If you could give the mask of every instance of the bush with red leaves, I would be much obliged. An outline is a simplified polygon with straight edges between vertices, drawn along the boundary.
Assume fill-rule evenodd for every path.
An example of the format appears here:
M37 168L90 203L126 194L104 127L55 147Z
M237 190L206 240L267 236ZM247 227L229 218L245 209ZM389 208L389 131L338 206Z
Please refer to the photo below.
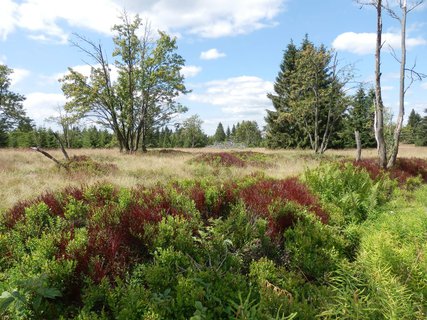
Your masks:
M246 162L238 157L230 153L225 152L222 152L218 153L206 153L199 156L192 160L192 162L199 163L204 163L213 166L219 166L232 167L230 166L239 167L244 167L246 166Z
M371 179L376 180L380 179L386 174L388 174L390 178L397 181L400 186L404 185L410 177L420 177L425 182L427 182L427 160L418 158L398 158L394 167L389 169L384 170L379 167L377 159L373 158L369 158L358 161L354 161L352 162L355 167L364 168L370 175Z
M252 185L245 187L240 190L239 195L243 202L253 215L267 218L269 222L269 234L273 237L281 237L285 229L291 226L296 222L297 215L298 206L308 209L316 215L320 220L324 224L328 223L328 215L321 207L317 198L310 192L308 188L304 185L296 178L290 178L283 180L261 180ZM297 207L290 205L290 203L298 205Z

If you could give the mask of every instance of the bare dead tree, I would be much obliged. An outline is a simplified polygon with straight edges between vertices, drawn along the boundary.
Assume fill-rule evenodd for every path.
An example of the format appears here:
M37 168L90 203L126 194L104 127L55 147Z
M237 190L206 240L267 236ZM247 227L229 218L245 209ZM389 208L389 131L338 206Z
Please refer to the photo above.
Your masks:
M393 50L392 53L393 57L400 63L400 75L399 98L399 111L393 137L392 145L390 147L390 157L388 160L387 167L390 168L395 165L399 148L399 144L405 111L405 93L416 79L417 78L421 80L423 75L414 70L416 63L415 63L413 68L409 70L410 72L410 82L409 86L405 87L406 70L406 28L407 14L422 4L425 0L419 0L412 3L408 8L407 0L399 0L399 5L401 13L400 16L394 11L388 1L386 2L385 9L389 14L392 17L400 22L401 28L401 56L399 60Z

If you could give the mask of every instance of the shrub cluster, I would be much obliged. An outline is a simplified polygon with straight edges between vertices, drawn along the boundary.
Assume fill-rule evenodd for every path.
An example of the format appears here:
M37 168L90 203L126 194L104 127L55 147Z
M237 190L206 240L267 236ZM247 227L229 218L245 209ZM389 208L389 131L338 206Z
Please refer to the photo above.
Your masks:
M427 162L425 159L415 158L398 158L394 167L390 169L384 170L379 167L377 159L372 158L368 158L360 161L354 161L353 165L357 167L364 168L368 172L370 176L373 180L377 180L381 179L384 175L388 175L392 179L397 181L400 185L404 185L409 179L419 177L425 184L427 181Z
M216 167L220 166L231 167L245 167L249 165L253 166L262 167L268 167L272 165L269 162L270 157L267 155L262 153L250 151L238 151L234 152L229 152L207 153L200 155L191 161L193 163L202 163L210 165Z
M79 156L72 156L65 164L69 171L73 173L85 173L97 175L103 175L112 173L117 172L118 168L115 164L109 163L104 163L98 162L89 157L90 156L81 155Z
M35 199L20 202L4 213L0 228L0 314L5 319L292 319L312 319L319 315L325 318L381 318L393 317L390 307L394 308L396 318L406 318L412 311L419 319L425 315L424 287L418 283L427 279L423 267L427 254L421 238L427 231L422 209L405 230L396 228L375 238L372 231L382 212L388 212L387 203L397 185L384 174L373 180L367 170L356 167L349 163L327 164L306 172L303 178L271 179L259 174L248 176L238 181L188 180L150 187L118 188L109 184L67 188L60 193L47 192ZM412 241L416 242L404 253L396 248ZM402 307L395 304L396 299L402 299ZM397 231L402 238L391 237ZM414 165L406 164L408 173ZM384 240L388 247L377 245Z

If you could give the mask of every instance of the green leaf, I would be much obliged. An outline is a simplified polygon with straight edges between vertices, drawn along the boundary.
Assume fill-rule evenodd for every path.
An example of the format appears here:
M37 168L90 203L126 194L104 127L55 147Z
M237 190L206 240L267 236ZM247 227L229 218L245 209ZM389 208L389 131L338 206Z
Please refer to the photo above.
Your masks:
M2 312L2 313L7 310L10 305L15 301L15 297L10 293L8 291L4 291L0 297L0 312Z

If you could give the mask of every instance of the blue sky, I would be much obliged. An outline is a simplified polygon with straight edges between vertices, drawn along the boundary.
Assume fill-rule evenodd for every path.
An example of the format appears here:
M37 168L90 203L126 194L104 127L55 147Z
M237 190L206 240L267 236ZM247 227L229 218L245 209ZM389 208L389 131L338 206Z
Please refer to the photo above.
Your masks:
M244 120L256 120L262 128L264 124L265 109L272 109L272 104L266 96L272 89L283 55L283 51L291 40L299 44L306 33L316 45L323 44L329 48L334 48L342 65L353 64L357 81L373 84L376 17L374 9L370 7L362 8L352 0L125 0L0 0L0 63L4 63L15 70L12 90L26 95L25 107L29 116L39 125L49 126L45 119L54 114L57 107L65 102L57 79L67 71L67 67L73 67L84 73L89 69L83 64L87 57L69 43L73 33L77 33L96 42L101 42L108 53L112 52L111 28L124 8L131 14L137 13L150 21L153 29L161 29L178 37L179 52L186 60L185 74L187 88L192 89L191 93L179 99L190 109L183 119L197 113L204 120L203 129L211 135L220 121L226 126ZM398 102L398 81L399 65L390 54L391 45L399 55L399 22L384 15L384 37L386 41L383 52L383 92L385 105L396 115ZM412 66L415 61L419 72L427 73L427 5L423 4L408 15L408 66ZM407 93L406 108L408 115L412 108L421 113L427 106L427 79L422 82L415 82Z

